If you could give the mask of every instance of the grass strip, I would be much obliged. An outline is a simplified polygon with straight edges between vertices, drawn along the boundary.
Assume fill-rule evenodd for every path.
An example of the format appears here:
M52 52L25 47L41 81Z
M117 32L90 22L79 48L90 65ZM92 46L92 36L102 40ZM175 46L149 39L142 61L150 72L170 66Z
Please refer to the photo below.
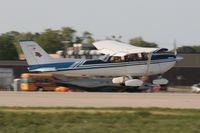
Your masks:
M196 109L179 109L157 108L72 108L64 108L56 107L58 108L28 107L0 107L0 133L14 133L18 132L23 133L36 133L34 132L41 133L87 133L119 133L123 132L128 133L161 133L175 133L179 132L184 133L192 133L199 132L200 122L200 110Z

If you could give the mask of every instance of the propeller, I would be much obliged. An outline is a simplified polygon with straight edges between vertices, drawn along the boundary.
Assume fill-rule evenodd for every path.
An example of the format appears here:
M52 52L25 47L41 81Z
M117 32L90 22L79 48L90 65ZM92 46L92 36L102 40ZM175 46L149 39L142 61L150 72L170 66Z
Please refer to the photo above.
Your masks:
M179 56L177 56L177 44L175 39L174 42L174 54L176 57L176 61L179 61L183 59L183 57Z
M173 45L174 43L174 54L176 57L177 53L177 44L175 39Z

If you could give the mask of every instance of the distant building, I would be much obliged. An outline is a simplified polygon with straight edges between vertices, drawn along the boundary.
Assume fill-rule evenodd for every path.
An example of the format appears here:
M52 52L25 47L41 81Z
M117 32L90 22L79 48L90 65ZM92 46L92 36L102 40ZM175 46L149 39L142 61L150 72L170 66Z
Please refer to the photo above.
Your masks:
M170 84L175 85L191 85L200 82L200 54L180 54L184 59L177 63L174 68L173 68L166 73L163 75L170 80Z
M8 60L1 60L0 63L0 68L9 68L13 69L14 74L14 78L16 78L20 77L20 74L23 73L28 72L27 66L28 68L28 66L25 60L18 61Z

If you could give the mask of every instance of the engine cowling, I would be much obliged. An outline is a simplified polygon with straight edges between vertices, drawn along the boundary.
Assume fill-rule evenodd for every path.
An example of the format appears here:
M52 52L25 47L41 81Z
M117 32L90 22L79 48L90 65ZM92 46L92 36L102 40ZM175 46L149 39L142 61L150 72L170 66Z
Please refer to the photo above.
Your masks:
M143 81L138 79L131 79L126 81L125 82L125 86L130 86L135 87L142 86L143 85Z

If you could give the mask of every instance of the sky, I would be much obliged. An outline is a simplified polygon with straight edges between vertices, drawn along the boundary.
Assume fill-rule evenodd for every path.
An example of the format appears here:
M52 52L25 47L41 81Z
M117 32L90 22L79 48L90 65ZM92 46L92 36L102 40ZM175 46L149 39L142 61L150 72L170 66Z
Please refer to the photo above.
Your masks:
M178 46L187 45L200 45L200 0L0 0L0 33L4 33L9 31L30 32L41 32L48 28L59 29L62 27L67 26L74 28L80 34L85 31L93 33L95 39L104 39L113 35L118 36L122 36L122 41L127 42L131 38L140 36L146 41L158 43L160 47L172 48L174 40L176 40Z

